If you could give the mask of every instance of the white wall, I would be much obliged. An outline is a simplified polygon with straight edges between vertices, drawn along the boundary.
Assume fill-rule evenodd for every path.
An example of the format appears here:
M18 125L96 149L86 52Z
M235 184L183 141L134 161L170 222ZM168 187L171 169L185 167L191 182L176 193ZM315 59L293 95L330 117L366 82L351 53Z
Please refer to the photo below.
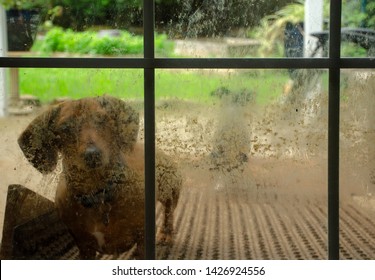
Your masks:
M6 69L4 68L0 68L0 117L2 117L6 115L7 102L7 98L6 89L7 89L6 82ZM0 5L0 57L5 56L6 56L7 50L7 45L6 24L6 17L4 8Z

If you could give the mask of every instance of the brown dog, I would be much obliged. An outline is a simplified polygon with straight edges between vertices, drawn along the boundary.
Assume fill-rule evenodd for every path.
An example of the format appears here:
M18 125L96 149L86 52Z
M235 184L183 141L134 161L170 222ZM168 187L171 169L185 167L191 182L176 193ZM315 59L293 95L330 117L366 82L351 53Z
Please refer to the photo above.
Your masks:
M56 194L55 203L62 219L71 231L76 240L82 258L89 259L95 258L96 252L108 254L117 254L129 250L136 242L138 258L143 258L144 228L144 157L143 146L136 143L139 126L139 116L131 107L121 100L107 96L64 102L53 107L33 120L19 138L18 142L27 159L42 173L48 173L55 169L58 159L58 152L62 157L63 168ZM166 155L157 151L156 166L157 199L165 206L164 222L161 232L160 241L170 243L173 237L173 212L177 204L182 180L177 168Z

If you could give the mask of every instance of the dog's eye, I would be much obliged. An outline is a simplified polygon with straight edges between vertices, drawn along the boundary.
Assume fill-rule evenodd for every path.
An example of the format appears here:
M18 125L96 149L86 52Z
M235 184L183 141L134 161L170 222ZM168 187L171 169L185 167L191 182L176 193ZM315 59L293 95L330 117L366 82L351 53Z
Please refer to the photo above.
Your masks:
M82 206L86 208L90 208L94 207L94 206L99 204L100 201L99 200L96 196L90 195L78 195L74 197Z

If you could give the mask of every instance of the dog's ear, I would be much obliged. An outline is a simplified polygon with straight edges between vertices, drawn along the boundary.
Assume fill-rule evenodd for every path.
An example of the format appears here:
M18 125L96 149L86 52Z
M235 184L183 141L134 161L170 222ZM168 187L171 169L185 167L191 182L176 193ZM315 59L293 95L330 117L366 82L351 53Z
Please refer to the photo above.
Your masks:
M44 174L52 171L55 169L58 159L57 136L55 132L55 124L60 111L60 106L55 106L40 115L34 119L22 133L18 139L18 143L25 156L32 165L39 171Z
M130 106L125 102L119 99L106 95L99 97L99 102L103 108L105 108L107 112L116 122L118 138L120 146L122 151L127 152L132 150L137 140L139 128L139 113Z

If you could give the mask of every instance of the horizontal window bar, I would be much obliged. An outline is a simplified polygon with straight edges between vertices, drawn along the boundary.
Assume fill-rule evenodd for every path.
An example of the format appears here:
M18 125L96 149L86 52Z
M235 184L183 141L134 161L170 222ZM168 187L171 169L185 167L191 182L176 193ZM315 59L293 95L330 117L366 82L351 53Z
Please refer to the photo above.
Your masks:
M339 59L319 58L242 58L217 58L213 59L207 58L192 59L188 58L183 58L181 59L155 59L154 64L155 68L222 68L257 69L272 69L303 68L301 69L316 68L320 69L327 68L369 68L367 69L375 68L375 58L343 58Z
M147 60L140 58L73 58L46 58L24 57L4 57L0 59L0 67L37 68L147 68Z
M16 57L0 57L0 67L47 68L141 68L153 68L170 69L177 68L181 69L190 68L217 68L258 69L307 68L375 68L375 58L343 58L334 60L327 58L230 58L176 58L172 59L168 58L73 58L48 58Z
M202 58L196 59L184 58L182 59L156 59L154 63L156 68L219 68L223 69L227 68L250 69L267 69L290 68L328 68L330 62L328 59L324 59L282 58Z
M375 57L371 57L373 58L341 58L340 61L340 68L375 68Z

